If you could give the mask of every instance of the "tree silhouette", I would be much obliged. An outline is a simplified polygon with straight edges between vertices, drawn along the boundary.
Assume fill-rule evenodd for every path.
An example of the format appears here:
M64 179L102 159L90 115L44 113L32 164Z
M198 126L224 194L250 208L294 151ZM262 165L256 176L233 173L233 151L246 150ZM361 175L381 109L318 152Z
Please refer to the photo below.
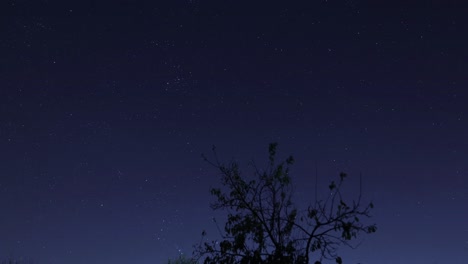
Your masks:
M196 260L195 260L191 258L186 258L185 256L181 255L177 258L172 260L168 260L167 264L195 264L197 263Z
M376 231L376 225L365 225L360 218L370 218L370 211L373 207L372 203L365 206L361 206L361 189L357 198L349 202L345 202L341 192L342 185L347 175L341 172L338 180L330 183L329 187L330 195L324 200L317 200L303 210L299 210L292 201L293 190L291 185L290 168L294 161L292 156L276 165L275 160L277 144L273 143L269 145L269 167L265 170L260 170L253 164L255 179L249 180L242 177L239 165L236 161L226 165L219 162L214 147L213 151L215 160L211 161L204 156L205 160L214 166L221 172L223 189L219 188L212 188L210 193L216 197L216 201L210 206L215 210L227 210L227 221L224 226L224 232L218 227L222 236L221 241L202 242L196 247L195 252L200 259L204 259L205 264L223 263L230 264L272 263L293 264L309 264L314 253L315 264L319 264L324 259L333 259L338 263L342 263L342 259L336 253L338 246L343 245L354 246L349 242L360 233L372 233ZM201 235L206 236L205 230Z

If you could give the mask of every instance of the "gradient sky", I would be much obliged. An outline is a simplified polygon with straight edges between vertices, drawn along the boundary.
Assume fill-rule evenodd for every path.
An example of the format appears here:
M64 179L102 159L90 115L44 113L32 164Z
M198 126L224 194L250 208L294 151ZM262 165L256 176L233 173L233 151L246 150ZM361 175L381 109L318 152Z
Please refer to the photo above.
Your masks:
M199 154L209 154L215 144L221 158L228 161L235 158L245 165L254 158L260 164L266 160L268 142L278 142L280 156L295 155L296 163L292 170L298 204L306 204L313 195L316 168L320 187L326 191L328 181L343 171L349 174L350 193L357 191L359 175L363 177L364 197L376 205L372 222L378 223L378 233L364 237L358 250L341 250L345 263L413 264L462 263L468 256L468 5L457 1L395 1L378 5L375 1L339 0L298 2L274 1L163 1L74 1L21 1L7 0L0 9L0 259L12 256L35 260L40 264L139 263L160 263L181 253L190 254L202 231L214 238L217 229L211 218L221 215L210 210L209 186L219 186L219 173L203 161Z

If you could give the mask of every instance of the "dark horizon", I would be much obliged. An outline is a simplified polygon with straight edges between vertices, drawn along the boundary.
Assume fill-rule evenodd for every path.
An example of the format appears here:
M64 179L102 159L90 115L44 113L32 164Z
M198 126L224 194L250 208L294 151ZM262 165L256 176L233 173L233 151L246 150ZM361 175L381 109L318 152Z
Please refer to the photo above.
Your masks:
M223 162L234 158L243 164L245 176L249 175L248 161L266 164L268 143L279 142L279 157L295 156L292 179L297 187L295 194L300 205L312 199L317 169L319 190L326 190L328 182L342 171L348 172L352 192L358 190L359 174L363 180L363 197L375 204L372 221L378 225L378 232L364 237L362 245L357 250L339 249L345 263L456 263L468 257L468 141L467 16L468 4L434 1L394 2L383 5L368 1L310 1L306 3L211 1L177 1L161 4L150 1L130 2L79 1L75 3L40 1L7 1L1 10L0 135L0 261L12 255L36 261L40 264L123 263L162 263L181 254L190 255L203 230L213 237L218 233L211 218L223 216L211 210L209 188L220 185L219 174L199 157L203 153L209 155L214 144Z

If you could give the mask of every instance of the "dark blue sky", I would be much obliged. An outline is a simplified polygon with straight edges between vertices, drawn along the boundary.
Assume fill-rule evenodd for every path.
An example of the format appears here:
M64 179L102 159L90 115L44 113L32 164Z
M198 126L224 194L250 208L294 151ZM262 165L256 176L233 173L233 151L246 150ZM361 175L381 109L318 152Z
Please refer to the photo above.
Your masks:
M0 257L16 256L35 260L42 264L116 263L160 263L181 253L190 254L202 231L217 235L210 204L209 186L219 186L219 174L199 157L201 153L210 153L212 145L216 145L220 156L227 161L234 157L245 164L253 158L260 163L266 160L268 142L279 142L280 155L293 154L297 161L292 170L298 204L305 204L313 195L316 167L322 189L326 190L328 181L342 171L348 171L350 192L357 191L359 174L363 174L364 196L375 203L374 220L378 225L378 233L364 237L363 245L356 250L342 249L345 263L459 263L468 256L468 78L468 24L466 4L446 1L395 1L381 6L370 1L310 1L306 3L217 1L197 1L162 3L155 1L61 1L5 1L0 14Z

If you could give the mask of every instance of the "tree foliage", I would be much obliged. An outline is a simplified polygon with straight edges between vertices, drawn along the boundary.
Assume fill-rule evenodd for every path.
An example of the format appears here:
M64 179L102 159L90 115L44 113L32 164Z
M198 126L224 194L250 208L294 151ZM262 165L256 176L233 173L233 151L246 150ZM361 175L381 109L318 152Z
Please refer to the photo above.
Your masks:
M185 256L182 255L175 259L169 260L168 260L167 264L194 264L198 263L194 259L185 257Z
M309 264L313 257L316 264L320 263L324 259L333 259L338 263L342 263L341 257L337 256L336 251L339 245L345 245L352 246L349 241L357 237L359 233L372 233L376 231L376 226L364 224L361 219L370 217L370 211L373 207L372 203L362 206L360 190L357 199L348 202L344 200L341 191L342 186L347 175L343 173L339 174L339 179L330 183L329 188L330 194L325 200L317 200L309 205L306 209L299 210L292 201L293 191L291 181L290 168L294 161L292 156L277 164L276 159L277 144L272 142L269 146L269 164L267 169L260 170L254 166L255 179L249 180L241 176L241 171L237 162L232 162L227 165L220 163L214 149L215 161L204 159L221 171L221 182L224 188L212 188L210 193L216 197L216 201L210 206L215 210L226 210L228 214L221 240L202 243L195 248L199 258L203 259L205 264L225 263L230 264L259 264L263 263L304 264Z

